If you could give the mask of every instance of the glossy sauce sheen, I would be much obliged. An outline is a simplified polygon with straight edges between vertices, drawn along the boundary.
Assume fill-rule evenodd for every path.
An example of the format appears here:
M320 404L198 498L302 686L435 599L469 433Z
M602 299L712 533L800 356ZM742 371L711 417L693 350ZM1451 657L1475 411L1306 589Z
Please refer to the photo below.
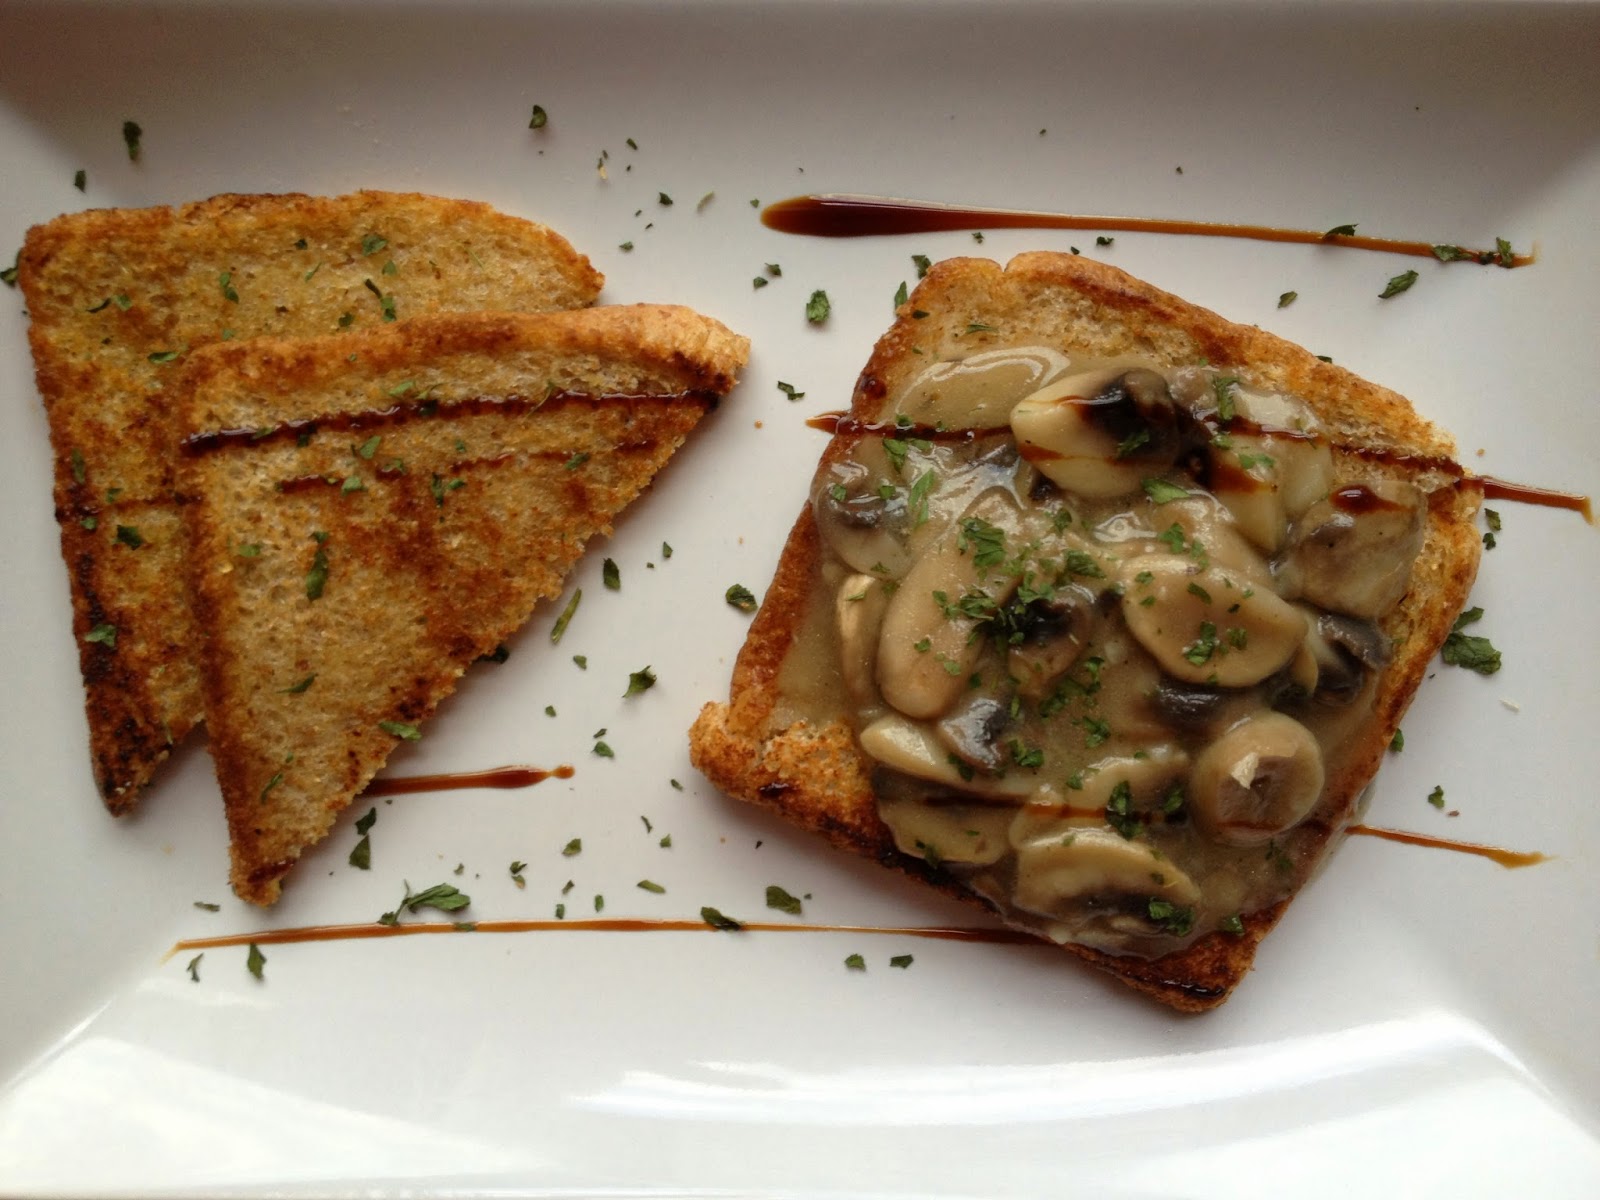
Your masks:
M875 196L831 194L794 197L768 206L762 213L763 224L779 232L834 238L998 228L1034 228L1223 237L1283 243L1320 244L1428 258L1434 258L1432 243L1241 224L1126 217L1078 215L967 207ZM1486 265L1496 263L1495 251L1465 250L1467 257L1455 260ZM1534 260L1532 255L1513 255L1511 266L1529 266Z
M369 797L478 788L497 789L516 789L534 786L550 778L567 779L574 777L574 768L568 764L548 770L525 766L510 766L456 774L440 774L374 779L361 794Z

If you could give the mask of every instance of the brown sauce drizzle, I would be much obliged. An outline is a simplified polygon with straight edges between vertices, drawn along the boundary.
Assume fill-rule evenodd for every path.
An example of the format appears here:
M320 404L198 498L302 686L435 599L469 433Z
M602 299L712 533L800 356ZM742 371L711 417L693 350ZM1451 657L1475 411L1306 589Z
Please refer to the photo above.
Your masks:
M1373 837L1405 844L1452 851L1486 858L1507 869L1513 869L1535 865L1549 860L1550 856L1537 852L1521 852L1483 844L1442 838L1381 827L1357 824L1347 827L1347 834Z
M1476 481L1482 488L1485 499L1499 499L1576 512L1590 525L1594 524L1591 500L1589 496L1509 482L1490 476L1477 476Z
M534 786L550 778L569 779L576 773L572 766L564 764L549 770L526 766L508 766L471 772L380 778L374 779L361 794L370 797L478 788L493 789L516 789Z
M866 195L828 194L796 197L767 206L762 213L762 224L779 232L833 238L1001 228L1035 228L1221 237L1283 243L1323 245L1433 258L1433 243L1252 225L1151 218L1078 215L962 206ZM1499 262L1497 252L1460 248L1463 254L1455 260L1490 266ZM1510 266L1532 265L1534 255L1512 255Z
M989 437L1010 435L1010 426L961 428L953 429L920 424L899 425L894 423L861 421L840 410L822 413L806 419L805 424L809 427L832 435L850 437L889 437L955 444L967 444Z
M162 961L182 952L246 945L291 944L466 932L491 933L568 932L643 933L662 932L723 932L698 919L600 918L575 920L495 920L460 923L430 922L394 925L373 923L300 927L188 939L175 942ZM777 933L844 933L856 935L885 935L992 944L1048 945L1033 935L1004 928L955 927L891 927L748 922L741 925L744 932Z
M1349 514L1360 515L1384 511L1403 511L1406 506L1397 502L1386 500L1364 485L1356 484L1338 488L1328 497L1332 507Z
M417 419L444 418L491 413L516 414L571 405L597 406L610 403L636 403L645 400L657 403L693 403L715 407L718 398L709 391L694 390L658 396L596 395L557 391L539 399L515 394L502 397L475 396L451 400L420 400L367 410L331 413L309 418L288 420L259 428L236 428L192 434L181 445L187 454L202 454L228 446L307 438L320 431L355 431Z

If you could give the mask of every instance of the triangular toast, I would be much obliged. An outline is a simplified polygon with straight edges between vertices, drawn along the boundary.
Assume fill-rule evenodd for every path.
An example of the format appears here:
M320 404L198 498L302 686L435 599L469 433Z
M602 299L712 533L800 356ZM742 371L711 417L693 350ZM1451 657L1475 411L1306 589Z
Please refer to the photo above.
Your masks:
M563 238L541 225L497 213L486 205L411 194L364 192L339 197L226 195L176 208L94 210L63 216L28 232L17 274L31 315L30 339L54 448L56 509L71 585L95 781L112 813L131 809L156 767L201 717L193 621L184 600L181 534L175 492L177 420L173 391L185 359L207 343L259 335L306 336L356 331L431 312L484 309L540 311L583 307L594 301L604 280Z
M692 761L724 791L948 893L988 907L1170 1006L1194 1012L1221 1003L1249 970L1259 943L1352 819L1408 704L1464 603L1477 570L1479 483L1453 461L1454 445L1400 397L1267 332L1236 324L1087 258L1036 252L998 264L959 258L935 265L874 348L734 669L729 704L707 704L690 734Z
M524 623L539 599L553 598L590 537L609 533L615 515L643 490L705 413L729 390L748 353L747 340L686 309L642 305L543 315L471 314L426 318L349 337L257 341L209 348L194 355L187 372L186 439L181 477L207 724L229 824L234 891L263 906L278 898L281 878L380 769L400 739L414 737L466 668Z

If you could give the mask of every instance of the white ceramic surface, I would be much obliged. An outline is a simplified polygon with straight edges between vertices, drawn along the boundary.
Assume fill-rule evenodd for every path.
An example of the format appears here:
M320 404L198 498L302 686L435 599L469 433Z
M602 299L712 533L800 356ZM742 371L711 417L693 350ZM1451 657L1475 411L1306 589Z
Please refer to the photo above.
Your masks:
M246 974L243 950L208 951L192 984L174 940L214 933L370 919L462 862L476 918L548 917L568 878L575 915L604 893L607 916L693 917L702 904L761 919L767 883L810 894L804 921L909 926L973 918L720 797L688 767L683 733L702 701L721 696L748 620L721 601L731 582L763 590L823 440L802 419L842 405L915 255L1080 247L1238 320L1261 323L1401 391L1457 435L1474 469L1592 493L1600 444L1598 10L1595 6L760 3L36 5L3 0L0 20L0 248L66 208L179 201L225 191L405 188L482 199L559 227L608 274L605 299L682 301L754 338L746 381L575 576L586 600L559 649L546 636L558 606L539 611L504 666L479 669L396 771L573 762L577 776L530 790L414 796L379 805L371 872L349 869L350 821L295 872L277 909L258 914L227 894L221 812L203 746L186 747L137 817L113 823L94 797L50 493L46 427L31 377L19 296L0 291L0 680L0 1193L33 1195L1272 1196L1600 1195L1600 739L1595 736L1600 536L1571 515L1510 504L1474 595L1506 666L1488 680L1442 665L1413 708L1372 800L1376 823L1553 853L1553 862L1511 873L1478 859L1358 839L1343 847L1264 946L1255 975L1214 1015L1180 1020L1042 949L859 935L471 934L269 948L263 983ZM1327 227L1477 244L1501 235L1541 251L1537 266L1508 273L1337 250L1170 237L1023 232L821 242L765 231L750 201L847 189L1012 206ZM119 134L125 117L144 125L143 159L130 165ZM807 326L802 306L817 287L833 298L826 326ZM1379 302L1384 280L1411 266L1421 277L1409 294ZM661 683L625 703L627 673L649 663ZM621 564L621 592L599 586L602 557ZM1425 802L1441 783L1457 819ZM603 726L616 760L589 752Z

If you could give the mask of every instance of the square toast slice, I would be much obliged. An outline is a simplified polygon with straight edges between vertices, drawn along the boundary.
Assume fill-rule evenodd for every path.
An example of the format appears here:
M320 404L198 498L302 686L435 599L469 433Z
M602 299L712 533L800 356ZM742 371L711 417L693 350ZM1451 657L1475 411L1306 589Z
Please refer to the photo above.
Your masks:
M691 761L717 786L852 851L1003 916L1174 1009L1197 1012L1221 1004L1249 970L1259 943L1346 827L1477 573L1479 485L1454 462L1454 444L1396 395L1263 330L1235 324L1107 266L1076 256L1030 252L1007 264L956 258L933 266L866 363L735 667L728 702L707 704L690 732ZM1270 753L1263 740L1308 727L1329 745ZM1379 561L1391 566L1375 598L1353 583ZM942 554L950 583L930 595L924 565Z
M549 314L469 314L428 317L348 336L230 343L195 352L186 370L181 490L207 727L229 825L233 888L245 900L266 906L278 898L281 879L377 772L401 739L414 739L466 668L522 626L539 600L553 598L590 537L608 534L618 513L643 491L695 426L731 387L748 354L748 340L685 308L641 305Z
M369 191L331 198L300 195L225 195L175 208L93 210L63 216L28 231L17 273L31 317L30 341L54 448L56 512L71 586L94 779L112 813L128 812L158 765L201 718L199 676L191 650L197 635L183 593L183 551L175 488L178 428L175 380L188 356L210 342L263 335L307 336L359 330L426 313L483 309L543 311L585 307L596 299L604 279L563 238L539 224L497 213L486 205L419 195Z

